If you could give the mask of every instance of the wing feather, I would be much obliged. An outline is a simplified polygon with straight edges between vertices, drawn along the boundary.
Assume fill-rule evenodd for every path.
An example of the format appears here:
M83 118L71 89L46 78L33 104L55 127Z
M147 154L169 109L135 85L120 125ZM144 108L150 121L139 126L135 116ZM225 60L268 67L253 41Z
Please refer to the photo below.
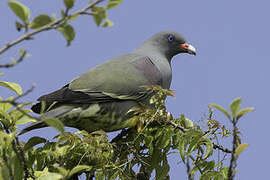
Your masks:
M38 101L46 103L45 110L51 105L56 102L56 106L63 104L87 104L131 100L139 101L148 97L152 94L150 91L142 87L146 85L162 85L162 80L161 73L152 61L148 57L132 54L120 56L115 59L94 68L82 75L74 79L71 83L66 85L60 89L49 94L40 97ZM40 113L41 103L38 103L31 108L35 112Z

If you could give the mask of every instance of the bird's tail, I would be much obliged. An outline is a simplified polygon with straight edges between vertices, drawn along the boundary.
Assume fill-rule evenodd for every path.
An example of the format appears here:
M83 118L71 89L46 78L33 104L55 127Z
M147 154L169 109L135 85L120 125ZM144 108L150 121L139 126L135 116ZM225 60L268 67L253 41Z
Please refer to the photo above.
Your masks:
M21 135L28 132L32 130L41 128L49 126L44 122L42 121L39 122L37 122L33 123L29 126L23 129L19 134L20 135Z

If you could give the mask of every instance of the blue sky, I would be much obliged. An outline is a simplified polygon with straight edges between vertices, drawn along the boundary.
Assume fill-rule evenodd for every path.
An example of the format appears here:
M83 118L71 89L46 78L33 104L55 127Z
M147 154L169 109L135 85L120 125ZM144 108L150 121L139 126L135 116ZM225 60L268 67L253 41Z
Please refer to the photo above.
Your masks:
M208 110L207 105L213 102L227 107L233 98L241 96L243 100L243 107L256 107L255 111L245 116L238 125L243 135L241 139L251 145L240 156L238 164L238 171L236 179L266 179L268 172L268 150L270 146L267 139L270 122L267 117L270 87L268 79L270 75L269 50L270 33L269 14L270 1L235 0L218 1L214 0L192 1L172 0L168 1L154 0L140 0L132 1L124 0L123 4L116 8L109 11L109 17L116 25L109 28L97 28L91 17L84 16L71 23L76 28L76 38L70 47L66 47L66 42L59 32L54 31L44 32L36 36L34 41L29 41L17 46L1 57L0 62L7 62L7 57L14 56L20 46L28 49L31 56L13 69L0 69L6 75L1 77L1 80L16 82L22 85L25 90L31 87L32 83L36 84L35 91L23 100L28 101L33 101L43 94L58 89L80 74L97 65L116 56L131 52L145 40L155 33L164 30L173 30L182 33L190 43L196 47L198 56L181 55L175 56L172 62L173 78L171 89L176 91L176 98L169 98L167 102L168 111L172 112L176 117L183 113L189 118L195 121L200 120ZM14 22L17 18L9 9L6 1L0 1L0 20L1 24L0 33L0 47L6 43L17 38L20 34L15 30ZM38 0L32 1L20 0L31 9L32 17L40 13L53 14L63 7L62 1L48 0ZM172 157L171 179L177 179L186 175L185 167ZM54 130L47 128L22 137L23 141L27 136L38 135L49 137L56 134ZM217 112L215 118L228 125L226 118ZM10 95L5 89L0 88L1 96L6 97ZM84 1L77 1L77 8L84 6Z

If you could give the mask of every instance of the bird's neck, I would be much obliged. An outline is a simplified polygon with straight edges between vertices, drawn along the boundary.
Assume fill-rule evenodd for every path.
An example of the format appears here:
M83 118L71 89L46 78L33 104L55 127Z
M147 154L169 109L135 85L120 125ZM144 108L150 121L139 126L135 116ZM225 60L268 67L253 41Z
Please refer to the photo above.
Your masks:
M173 56L167 53L166 54L167 50L168 49L164 49L164 47L160 46L161 45L155 42L146 42L144 43L136 49L135 49L134 53L150 57L150 58L158 60L162 58L164 60L166 59L169 63L170 64Z
M144 56L146 56L151 59L151 60L156 66L160 71L162 75L163 79L163 83L162 87L165 88L169 89L170 87L172 77L171 70L171 57L166 56L166 55L163 51L158 49L156 46L150 45L145 43L136 49L135 49L134 53L137 54Z

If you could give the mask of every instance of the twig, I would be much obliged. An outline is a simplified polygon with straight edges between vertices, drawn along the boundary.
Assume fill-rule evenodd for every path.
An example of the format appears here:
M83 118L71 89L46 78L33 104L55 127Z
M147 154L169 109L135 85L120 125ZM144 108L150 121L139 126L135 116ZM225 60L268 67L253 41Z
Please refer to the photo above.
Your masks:
M21 42L30 38L36 34L48 30L56 29L61 26L64 21L68 18L74 16L83 14L94 15L94 14L87 11L99 3L100 3L105 0L96 0L96 1L87 5L87 6L80 10L74 13L69 15L69 16L57 19L54 21L42 27L31 32L26 32L25 34L13 41L8 43L1 48L0 51L0 55L7 51L10 48ZM0 65L0 69L2 67L7 67L5 66L11 67L15 65L10 66L10 64L2 64L4 65ZM22 58L19 62L20 62L24 59ZM23 58L25 56L24 54Z
M20 146L19 141L17 136L15 136L15 140L12 141L12 148L17 156L18 156L19 160L19 162L23 168L24 170L25 175L24 176L24 180L27 180L29 176L30 177L33 179L35 179L35 178L29 171L27 167L27 165L23 150L22 149ZM10 166L9 168L7 157L5 155L5 150L3 156L5 162L6 162L8 169L9 169L10 179L14 179L13 174L11 168ZM4 128L6 132L6 133L10 134L10 131L9 130L5 125ZM19 150L19 152L17 151ZM18 147L18 150L17 149Z
M214 143L213 142L213 147L214 149L218 149L226 153L232 153L232 151L220 145L218 145ZM181 130L182 132L186 132L188 130L183 127L171 121L167 121L165 122L171 125L175 128Z
M35 87L34 84L33 86L22 94L17 96L12 100L1 100L0 103L8 103L14 106L15 106L16 110L18 110L20 112L24 115L28 117L36 120L39 121L40 119L36 117L32 116L24 111L20 108L18 106L23 103L16 102L18 101L17 100L27 95L33 91Z
M96 15L98 13L92 12L83 12L80 14L85 15Z
M167 123L171 125L175 128L181 130L182 132L186 132L188 130L183 127L177 124L172 121L167 121L164 123Z
M16 101L21 98L28 95L30 93L34 90L35 86L36 85L31 85L33 86L22 94L14 98L13 101Z
M24 180L27 180L29 176L30 177L33 179L35 179L35 178L29 171L27 167L26 159L25 158L24 153L19 143L18 137L16 136L15 135L15 139L12 143L12 147L14 151L17 155L20 161L20 163L24 170Z
M0 64L0 68L8 68L12 67L21 62L22 62L25 57L27 52L24 50L23 52L15 62L7 64L2 64L4 65Z
M213 143L213 147L214 149L218 149L226 153L232 153L232 151L224 147Z

